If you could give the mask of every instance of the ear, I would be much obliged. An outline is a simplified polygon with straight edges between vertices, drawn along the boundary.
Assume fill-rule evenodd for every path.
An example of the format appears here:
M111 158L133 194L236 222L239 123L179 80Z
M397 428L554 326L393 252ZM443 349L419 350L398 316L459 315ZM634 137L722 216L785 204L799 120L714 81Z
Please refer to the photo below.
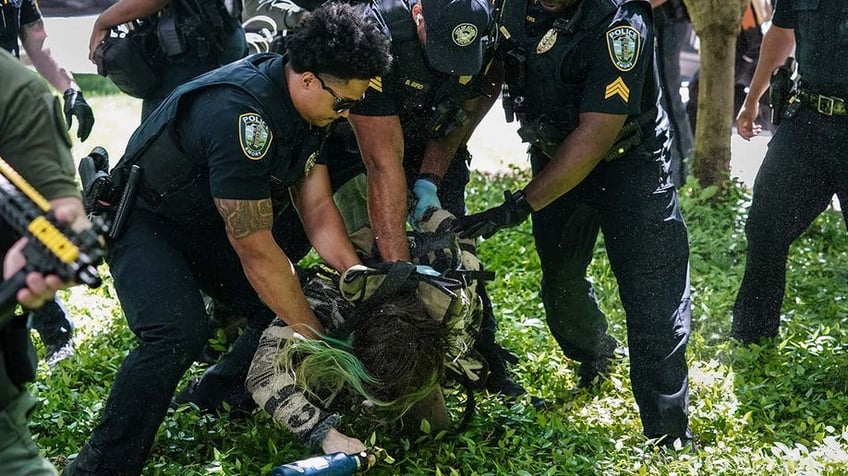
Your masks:
M316 77L315 77L314 73L310 72L311 71L307 71L300 74L300 81L303 88L309 89L311 85L317 81Z
M416 3L416 4L412 6L411 12L413 20L417 22L415 23L417 24L421 21L417 19L419 16L423 16L423 12L420 1Z

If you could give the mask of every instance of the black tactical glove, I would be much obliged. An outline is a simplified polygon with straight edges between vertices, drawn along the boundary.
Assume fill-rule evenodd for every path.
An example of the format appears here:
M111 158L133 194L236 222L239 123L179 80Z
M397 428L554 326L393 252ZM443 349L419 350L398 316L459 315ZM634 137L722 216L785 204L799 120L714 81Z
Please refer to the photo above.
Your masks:
M524 221L533 211L526 198L522 189L514 193L504 192L505 200L503 204L489 209L479 213L458 218L453 230L462 238L474 238L481 236L488 238L501 229L518 225Z
M64 107L63 109L68 129L70 129L72 121L72 116L76 116L78 121L78 127L77 136L81 141L85 141L89 135L94 124L94 118L92 110L86 101L81 91L69 87L63 94L64 100Z

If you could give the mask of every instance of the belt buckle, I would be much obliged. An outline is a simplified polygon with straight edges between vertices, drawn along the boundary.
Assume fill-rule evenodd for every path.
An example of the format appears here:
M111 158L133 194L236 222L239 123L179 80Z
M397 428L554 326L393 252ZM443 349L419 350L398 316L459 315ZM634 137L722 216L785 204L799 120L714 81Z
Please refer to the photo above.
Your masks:
M819 95L817 101L817 111L825 115L832 116L834 107L835 99L830 97Z

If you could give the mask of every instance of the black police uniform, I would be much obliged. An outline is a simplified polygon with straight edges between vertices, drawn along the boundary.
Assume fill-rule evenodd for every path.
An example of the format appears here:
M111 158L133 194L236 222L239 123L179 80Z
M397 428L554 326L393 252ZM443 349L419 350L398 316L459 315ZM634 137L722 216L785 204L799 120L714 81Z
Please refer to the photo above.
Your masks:
M407 184L414 184L420 172L426 146L430 141L442 139L469 120L461 107L462 102L482 96L482 79L494 53L491 47L484 51L483 69L479 75L458 76L440 72L429 66L412 18L411 9L419 0L380 0L366 6L372 19L383 26L387 36L391 39L392 67L386 74L373 80L363 101L352 109L350 113L366 116L398 116L403 130L404 146L403 163ZM472 158L465 144L461 144L438 186L438 197L443 208L455 216L466 215L465 188L470 179L469 164ZM354 137L348 126L340 124L338 131L328 143L327 158L334 189L340 186L346 181L365 170ZM483 301L484 310L481 333L475 342L475 347L485 358L497 375L491 379L492 384L507 377L504 359L513 359L495 341L496 321L493 307L483 281L478 281L477 292ZM483 39L491 46L490 36ZM506 389L492 387L493 391Z
M461 108L463 101L481 96L481 75L469 76L457 76L439 72L429 66L418 37L410 9L418 0L376 0L359 5L365 15L378 26L391 41L392 67L384 76L373 79L363 101L351 109L351 113L366 116L399 116L404 138L404 166L407 184L413 184L420 171L426 145L430 141L444 137L468 119ZM348 122L341 120L336 125L328 140L326 152L329 172L334 191L351 179L365 171L354 134ZM439 186L438 195L443 208L458 216L466 214L464 191L470 178L468 164L472 159L464 143L457 151ZM274 233L277 240L287 243L293 253L293 261L306 255L309 250L309 244L302 229L275 226ZM294 216L295 211L289 207L288 215Z
M653 29L649 2L638 0L583 0L563 13L551 14L529 0L504 0L500 23L508 95L504 107L511 108L521 121L521 136L531 143L530 154L534 175L547 165L556 148L578 126L580 113L592 112L629 115L619 139L608 155L579 185L533 215L533 232L543 271L542 296L550 329L567 356L585 363L604 361L613 355L615 340L606 334L607 325L585 276L599 229L603 231L609 261L618 281L621 300L626 312L632 386L646 436L692 438L687 423L688 389L685 353L690 327L687 230L677 204L676 192L668 176L669 156L668 123L664 111L658 107L658 86L653 64Z
M785 291L785 266L790 245L828 206L834 193L843 198L848 190L848 116L845 111L848 98L848 78L844 73L848 64L848 3L820 0L779 0L774 8L773 25L794 30L800 78L800 94L788 108L769 145L768 151L756 177L752 203L746 225L748 248L745 273L734 308L733 335L744 342L754 342L763 337L775 336L778 332L780 311Z
M173 0L160 16L158 37L159 47L152 61L160 79L159 84L143 98L142 109L142 120L146 117L178 86L201 74L244 57L248 53L244 30L239 20L241 2L234 2L236 11L231 14L227 11L222 0ZM167 34L163 33L164 18L172 18L176 29Z
M70 343L73 330L73 324L66 311L57 298L47 302L40 308L31 313L31 326L37 330L46 348L45 353L48 357L56 352L60 351L62 347ZM20 58L20 48L19 37L22 26L31 24L42 19L41 13L35 0L11 0L0 3L0 47Z
M196 403L214 408L224 400L238 406L246 397L244 382L259 336L275 316L260 300L244 274L239 258L229 243L222 220L212 199L266 200L275 191L297 182L316 161L324 136L323 129L310 126L296 111L288 95L283 56L272 54L254 55L209 73L179 87L132 135L126 153L112 174L120 182L131 164L140 165L142 173L134 208L121 235L109 245L109 266L129 325L139 340L139 346L126 357L114 382L101 421L67 474L139 474L180 378L199 355L211 333L200 291L248 316L248 325L230 352L206 372L195 390L195 397L208 399Z
M394 58L391 70L381 77L373 80L363 101L352 109L350 113L367 116L399 116L404 138L404 167L408 184L413 184L420 171L426 145L431 141L443 138L468 120L461 108L463 101L481 96L482 74L471 76L457 76L439 72L428 65L410 10L418 0L378 0L372 4L363 6L374 21L382 25L391 42L391 52ZM458 216L465 214L464 189L470 178L468 164L471 158L464 144L457 152L439 186L438 195L443 208ZM328 151L328 160L334 183L339 185L364 169L354 137L341 126L339 132ZM350 164L357 164L352 172Z

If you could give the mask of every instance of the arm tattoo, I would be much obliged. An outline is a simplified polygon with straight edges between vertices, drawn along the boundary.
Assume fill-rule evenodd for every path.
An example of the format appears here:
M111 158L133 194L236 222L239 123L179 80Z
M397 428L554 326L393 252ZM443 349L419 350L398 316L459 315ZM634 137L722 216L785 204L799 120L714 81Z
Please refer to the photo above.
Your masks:
M271 199L254 200L216 199L214 201L217 209L224 220L227 232L231 236L236 239L241 239L257 231L271 229L273 222L273 211Z

